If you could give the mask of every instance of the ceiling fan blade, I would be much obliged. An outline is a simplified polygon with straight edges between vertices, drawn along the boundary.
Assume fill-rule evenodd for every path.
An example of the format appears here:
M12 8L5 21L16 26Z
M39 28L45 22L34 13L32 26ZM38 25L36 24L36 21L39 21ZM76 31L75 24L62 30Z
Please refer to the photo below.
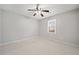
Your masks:
M34 9L28 9L28 11L37 11Z
M49 10L42 10L42 12L49 12Z
M41 16L44 17L44 16L41 12Z
M35 13L32 15L35 16L37 14Z
M36 10L40 10L38 8L39 4L37 4L36 9Z

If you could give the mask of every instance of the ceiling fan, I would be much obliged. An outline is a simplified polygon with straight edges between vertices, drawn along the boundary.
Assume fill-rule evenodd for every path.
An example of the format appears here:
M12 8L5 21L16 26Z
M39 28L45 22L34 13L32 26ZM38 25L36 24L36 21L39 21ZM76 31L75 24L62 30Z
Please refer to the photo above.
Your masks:
M43 9L39 8L39 4L37 4L35 8L36 9L28 9L28 11L34 11L34 12L33 16L37 16L35 15L40 14L42 18L43 16L44 18L44 16L42 12L50 13L49 12L49 10L41 10Z

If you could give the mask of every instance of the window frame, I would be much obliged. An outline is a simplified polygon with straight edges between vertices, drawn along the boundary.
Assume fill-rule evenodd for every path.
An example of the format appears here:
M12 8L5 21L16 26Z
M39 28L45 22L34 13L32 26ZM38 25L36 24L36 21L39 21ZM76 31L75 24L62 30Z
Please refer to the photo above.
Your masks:
M48 33L55 33L56 34L56 19L49 20L47 21L47 31L48 31ZM55 31L54 32L49 30L49 28L50 26L49 26L49 22L54 22L55 24L51 26L54 26ZM53 24L53 23L52 23ZM53 28L53 27L52 28Z

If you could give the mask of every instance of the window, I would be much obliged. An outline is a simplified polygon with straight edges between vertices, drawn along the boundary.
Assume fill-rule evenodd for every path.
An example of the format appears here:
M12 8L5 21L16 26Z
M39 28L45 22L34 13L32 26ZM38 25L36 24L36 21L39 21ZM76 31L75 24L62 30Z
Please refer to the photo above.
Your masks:
M56 19L52 19L54 20L49 20L48 23L48 32L55 32L56 34Z

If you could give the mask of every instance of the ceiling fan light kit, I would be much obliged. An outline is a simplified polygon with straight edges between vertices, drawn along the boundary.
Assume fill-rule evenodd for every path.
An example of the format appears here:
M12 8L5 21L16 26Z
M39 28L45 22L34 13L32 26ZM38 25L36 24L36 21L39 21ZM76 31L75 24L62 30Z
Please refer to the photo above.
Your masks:
M35 16L39 14L42 16L40 17L44 17L43 12L49 13L49 10L41 10L43 9L39 8L39 4L37 4L35 9L28 9L28 11L34 11L33 17L34 16Z

